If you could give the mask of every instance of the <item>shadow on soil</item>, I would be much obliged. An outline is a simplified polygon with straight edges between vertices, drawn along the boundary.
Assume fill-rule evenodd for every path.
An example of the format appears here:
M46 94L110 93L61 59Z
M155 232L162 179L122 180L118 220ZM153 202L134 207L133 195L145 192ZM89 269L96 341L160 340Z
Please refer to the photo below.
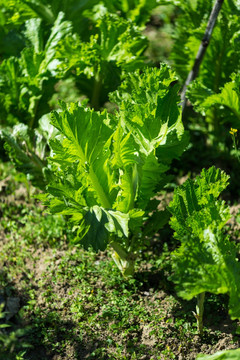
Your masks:
M0 327L0 360L15 360L17 354L25 353L22 359L33 360L53 360L57 359L66 360L75 359L73 360L94 359L94 357L88 357L96 348L94 342L90 338L87 342L81 339L81 334L76 332L76 326L73 322L64 320L55 312L45 312L42 314L30 314L31 319L23 318L21 314L23 307L27 304L28 298L24 293L19 293L12 283L7 284L7 275L1 271L0 284L0 304L2 307L3 318L0 317L0 325L6 324L9 327ZM96 345L104 347L104 343L102 343L98 340Z

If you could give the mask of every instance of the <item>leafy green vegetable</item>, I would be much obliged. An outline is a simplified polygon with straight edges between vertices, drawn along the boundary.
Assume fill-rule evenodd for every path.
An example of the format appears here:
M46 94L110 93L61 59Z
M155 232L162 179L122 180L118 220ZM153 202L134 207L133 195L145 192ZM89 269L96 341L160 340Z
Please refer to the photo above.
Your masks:
M132 22L125 20L114 14L105 13L97 18L94 33L90 38L88 42L83 42L81 38L76 34L73 36L69 36L62 42L57 54L60 61L60 68L64 75L69 71L76 71L76 79L78 86L83 94L87 95L92 106L97 109L107 101L109 92L115 90L120 83L121 76L123 71L133 71L144 66L144 59L142 55L147 45L147 41L146 37L142 35L139 28Z
M55 52L58 42L66 36L71 30L71 24L63 19L63 13L60 13L56 21L51 29L51 32L45 44L43 31L41 27L41 19L35 19L27 20L25 34L30 46L23 49L20 58L15 57L11 57L3 61L0 67L0 109L1 111L0 120L2 124L6 123L11 125L15 123L22 122L33 128L37 126L40 117L50 111L48 101L51 97L53 93L53 88L56 81L56 69L58 64L55 58Z
M1 138L5 141L5 149L11 159L14 163L18 170L25 173L35 186L42 188L45 186L45 177L44 173L47 165L46 157L49 153L48 146L48 141L52 132L45 116L50 110L48 102L51 98L54 92L54 86L58 80L56 76L58 63L56 59L56 48L60 40L73 30L70 22L64 21L64 14L60 12L50 31L47 34L40 18L33 18L26 21L24 33L27 46L23 49L19 57L10 57L2 62L0 66L0 121L2 130L0 134ZM16 125L11 129L12 125Z
M14 126L11 132L6 129L0 131L0 135L5 141L4 147L17 170L26 174L28 179L33 185L38 187L41 189L45 189L46 183L46 176L49 176L47 166L46 153L48 153L48 145L50 137L56 136L57 131L49 122L49 116L45 115L40 119L38 129L30 130L28 126L24 124L19 124Z
M88 35L90 40L85 42L77 35L73 33L73 24L69 21L64 20L64 12L58 12L55 2L49 10L54 17L58 14L50 29L45 26L44 19L35 17L25 21L23 34L26 46L21 52L19 57L10 57L2 62L0 66L0 121L2 125L12 126L23 122L25 126L19 128L27 134L27 148L22 142L18 130L12 136L9 130L2 131L1 136L6 143L5 148L19 170L24 171L36 186L39 182L39 187L43 188L45 175L41 173L41 169L45 169L46 159L39 157L35 142L35 131L38 127L39 119L50 111L50 101L55 91L55 86L60 79L71 73L71 77L74 78L81 94L90 98L90 102L93 107L98 108L108 100L108 93L116 89L120 83L122 74L126 71L133 71L144 66L144 59L142 54L147 45L147 41L138 28L132 23L113 14L106 13L100 15L93 21L94 25ZM24 15L26 9L25 5L30 6L38 15L39 11L34 5L44 8L47 4L36 1L26 1L24 6ZM47 142L45 138L42 146L47 150Z
M73 103L69 105L61 102L62 113L53 112L52 123L62 135L60 139L51 140L50 144L54 155L50 159L52 170L52 180L48 187L49 196L45 199L52 212L70 216L75 225L77 232L76 241L82 243L85 248L91 247L95 250L104 250L109 243L115 251L114 258L124 275L132 274L135 252L143 246L144 236L144 230L142 226L145 220L152 221L148 213L151 208L151 198L155 195L156 191L166 184L167 179L164 173L168 170L172 159L180 155L187 143L187 138L181 122L181 113L178 104L178 85L172 85L174 75L167 66L162 65L161 69L147 69L142 75L138 72L129 75L112 98L119 107L119 111L109 115L105 110L101 113ZM157 231L162 224L160 218L158 228L154 216L152 230ZM172 148L167 155L161 148ZM149 234L150 225L146 229Z
M240 318L239 285L240 287L240 265L236 258L236 249L234 245L224 233L223 228L230 216L229 209L224 202L217 199L220 194L227 186L229 177L218 169L213 167L202 171L201 176L198 176L195 181L188 180L174 192L174 197L169 207L172 217L170 223L175 232L175 237L181 241L181 246L173 254L173 280L176 284L177 290L180 296L188 300L205 292L210 292L216 294L229 293L229 313L232 319Z

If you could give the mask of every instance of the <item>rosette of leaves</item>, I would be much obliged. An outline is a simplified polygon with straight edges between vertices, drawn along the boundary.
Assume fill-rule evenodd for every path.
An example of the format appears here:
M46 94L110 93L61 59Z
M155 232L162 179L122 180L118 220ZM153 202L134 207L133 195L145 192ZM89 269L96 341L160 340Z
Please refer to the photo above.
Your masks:
M80 91L90 99L91 106L97 109L105 103L108 99L108 94L116 89L120 85L122 72L131 72L144 67L144 60L143 53L147 46L147 39L142 34L139 28L133 22L124 19L115 14L108 13L105 7L103 12L95 13L95 17L94 28L90 36L89 41L84 41L76 34L67 37L61 44L58 49L57 56L60 62L59 70L63 72L62 76L74 72L76 75L76 83Z
M22 50L20 57L10 57L2 62L0 66L0 123L3 125L12 125L19 122L27 124L31 129L37 127L39 118L50 111L48 103L54 92L54 86L58 80L56 77L57 65L58 63L55 58L55 52L58 42L66 36L71 30L71 24L64 20L64 14L60 13L50 32L48 39L44 41L44 30L40 19L31 19L26 22L25 37L29 45Z
M157 191L161 189L167 182L166 172L169 168L172 159L180 156L187 144L187 138L181 120L181 109L178 105L179 99L178 94L179 86L173 83L175 76L166 65L162 65L161 69L148 69L141 75L139 71L128 75L119 89L111 97L118 107L118 111L112 114L105 112L97 112L87 107L81 106L76 103L67 104L61 103L62 113L52 112L52 123L59 131L61 137L49 142L54 155L50 159L52 180L47 187L48 194L43 196L44 201L49 207L52 213L58 213L70 217L77 235L75 241L82 244L85 249L105 250L108 245L112 248L113 257L117 265L125 276L133 274L136 254L143 247L146 235L151 236L163 225L167 218L166 213L156 213L156 201L152 200ZM146 220L146 226L142 226Z
M64 20L64 16L61 12L51 28L48 38L45 40L45 29L42 25L42 21L38 18L34 18L26 21L24 34L27 46L22 51L20 57L10 57L2 62L0 66L0 126L2 130L0 136L5 145L4 146L6 151L18 170L26 174L35 186L43 188L45 183L43 170L47 164L45 154L49 155L47 142L51 134L50 127L48 135L46 129L42 133L42 125L46 120L39 120L51 110L48 102L52 97L55 91L54 86L59 80L56 76L58 63L55 58L55 53L58 42L70 32L72 28L70 23Z
M230 241L228 236L223 231L224 226L230 217L229 209L222 200L216 200L220 194L227 186L229 177L224 172L214 167L207 170L203 169L201 175L194 180L188 180L181 186L175 190L173 200L169 206L169 210L173 215L170 221L171 226L175 232L174 236L181 242L180 247L172 254L173 272L172 280L175 282L178 293L184 299L189 300L196 296L198 301L196 315L199 332L202 333L203 327L202 321L204 296L205 292L217 294L223 294L227 293L229 296L229 313L232 319L240 318L240 265L236 258L236 249L234 244Z

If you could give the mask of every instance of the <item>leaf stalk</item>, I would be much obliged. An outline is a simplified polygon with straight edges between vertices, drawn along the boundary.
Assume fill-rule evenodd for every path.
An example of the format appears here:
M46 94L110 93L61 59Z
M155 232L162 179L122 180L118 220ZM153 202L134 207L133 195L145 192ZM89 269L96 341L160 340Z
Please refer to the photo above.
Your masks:
M197 321L197 326L199 334L201 337L203 334L203 318L204 306L205 292L203 292L199 294L198 293L197 298L196 313L194 313L194 315Z
M110 244L113 250L112 255L112 257L115 263L122 273L124 277L132 276L134 273L135 261L135 257L132 253L128 253L120 244L115 241L114 241L110 243Z

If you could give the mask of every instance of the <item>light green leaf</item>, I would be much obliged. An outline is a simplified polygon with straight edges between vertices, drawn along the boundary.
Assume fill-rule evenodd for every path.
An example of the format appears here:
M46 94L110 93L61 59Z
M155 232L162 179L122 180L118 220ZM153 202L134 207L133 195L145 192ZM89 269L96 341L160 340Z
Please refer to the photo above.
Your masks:
M25 24L26 27L25 32L25 37L30 41L31 45L36 53L41 53L39 52L43 51L43 37L41 25L41 19L37 18L34 18L27 20Z
M165 178L165 173L169 168L169 166L159 162L156 156L151 152L145 159L144 163L139 171L139 184L138 206L141 208L145 209L150 199L156 194L156 189L160 188L160 184L163 185Z
M51 69L52 69L51 62L53 62L54 61L57 65L58 63L56 59L56 49L60 41L62 41L65 37L66 36L71 33L72 29L72 25L71 22L67 21L64 20L64 14L63 12L59 12L58 16L51 29L51 33L49 37L45 46L44 53L45 57L44 62L41 66L42 72L47 67L48 69L51 65Z
M196 360L239 360L240 356L240 349L234 349L236 350L231 350L219 351L216 353L212 355L207 355L201 354L197 356Z
M63 144L64 150L71 158L70 160L74 159L79 162L80 167L85 174L87 181L88 191L94 191L99 200L99 204L107 208L111 208L112 203L110 194L111 190L111 177L110 170L106 165L109 155L108 142L112 135L112 131L103 121L107 116L106 111L101 114L88 109L83 109L76 104L72 104L68 107L62 103L62 105L64 112L60 113L54 112L52 118L52 123L65 137ZM57 155L54 160L57 161Z

